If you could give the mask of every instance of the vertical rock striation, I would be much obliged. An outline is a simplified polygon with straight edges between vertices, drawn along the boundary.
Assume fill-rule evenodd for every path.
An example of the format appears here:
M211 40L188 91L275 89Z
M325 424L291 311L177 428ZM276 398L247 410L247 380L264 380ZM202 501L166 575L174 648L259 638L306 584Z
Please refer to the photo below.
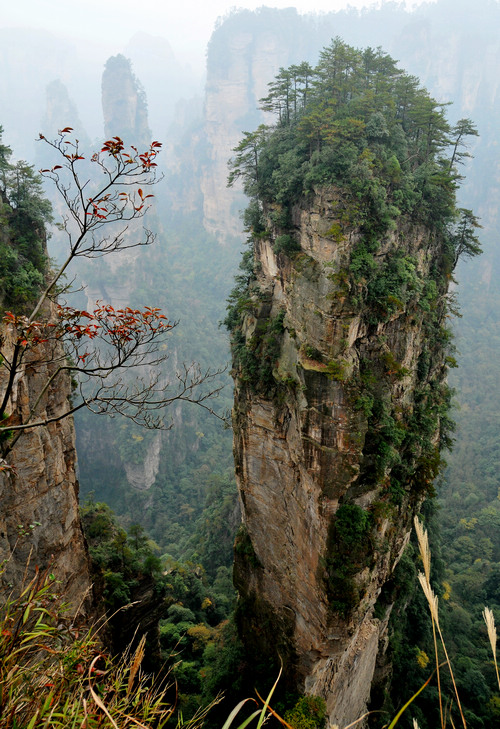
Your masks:
M234 448L244 524L236 542L235 581L240 594L239 616L241 633L251 654L282 658L290 687L324 697L331 723L343 726L359 719L366 709L380 641L384 641L392 601L380 593L399 560L410 535L412 520L441 468L440 448L450 445L449 394L446 378L450 333L446 326L449 281L459 257L480 253L473 211L456 208L457 167L466 146L462 137L477 134L472 121L464 119L451 128L437 102L382 51L353 49L338 38L322 51L315 69L306 64L282 69L271 86L265 105L278 111L275 125L245 135L231 164L231 178L241 177L251 200L244 216L253 250L244 256L226 321L231 332L235 383Z
M78 448L82 463L82 485L88 472L97 474L106 473L107 487L119 491L118 503L123 504L122 489L124 481L134 490L148 491L158 475L161 448L164 440L162 432L150 433L147 440L140 436L140 456L137 461L125 457L117 446L117 441L132 437L123 433L124 423L119 430L113 420L98 420L86 413L76 417ZM157 254L156 244L150 248L139 244L144 238L144 219L137 218L124 222L122 227L124 239L129 247L102 258L98 267L80 264L81 275L84 281L88 308L92 309L96 301L102 300L110 303L116 308L129 306L132 291L149 291L154 288L150 272ZM133 74L130 61L121 54L108 58L102 78L102 106L106 139L119 135L128 148L131 144L141 152L145 151L151 142L146 94L139 79ZM151 199L148 203L147 227L156 231L160 229L155 200ZM149 266L138 263L140 258L149 260ZM110 448L114 452L110 463ZM148 368L145 364L143 372L147 374ZM117 508L117 502L112 502L113 508ZM97 476L98 488L101 476ZM105 496L109 500L109 490Z
M102 102L104 121L105 135L107 139L116 136L122 137L126 145L133 144L140 150L148 146L151 140L151 132L148 126L147 103L144 89L132 71L130 62L122 54L108 58L102 78Z
M39 569L53 571L65 599L76 609L89 596L90 578L86 546L79 518L77 468L73 419L67 416L72 387L70 375L61 370L65 357L61 342L44 334L36 346L29 346L27 315L38 298L47 272L45 222L51 208L40 195L37 180L25 172L25 177L17 178L17 187L12 186L12 166L4 159L4 189L0 194L0 205L4 216L0 224L0 244L3 267L0 284L0 398L3 428L12 428L28 421L30 414L45 425L24 430L16 441L13 429L0 431L0 588L17 589ZM56 316L54 304L46 302L39 316L54 321ZM21 323L17 329L14 323L18 315ZM9 195L16 202L15 206L9 202ZM19 178L24 186L19 191Z
M26 431L9 454L8 461L12 469L0 472L0 562L5 568L0 577L3 585L20 586L25 574L31 575L36 567L53 572L66 599L76 608L89 593L90 581L88 558L78 510L78 487L74 428L72 416ZM29 360L16 382L9 408L10 416L9 421L14 425L29 413L47 381L59 365L51 348L48 343L37 350L37 356L49 360L44 364L31 367ZM55 418L66 413L71 393L71 384L69 376L65 379L59 376L55 385L51 385L44 394L37 410L40 419ZM5 325L0 332L3 353L8 358L12 351L11 334ZM4 391L8 372L0 368L0 396Z
M268 79L288 57L286 49L276 33L258 34L250 32L236 32L226 40L222 64L219 59L220 49L213 50L209 55L204 114L204 126L207 148L207 163L202 171L200 182L203 197L204 228L224 242L229 235L239 236L241 226L235 212L245 205L241 192L237 196L226 187L227 171L227 161L238 142L241 132L242 120L257 119L262 116L257 110L258 100L264 95Z
M239 213L246 203L240 190L231 190L226 187L227 173L227 161L240 138L242 129L267 121L269 115L259 110L259 100L266 95L268 81L280 68L301 58L310 40L303 31L300 17L294 7L281 10L263 7L254 12L244 10L229 16L214 32L208 48L203 131L206 154L200 176L200 184L203 197L203 222L206 230L216 236L221 243L227 245L232 238L240 239L241 231ZM315 38L313 44L316 49L318 44Z
M424 290L433 270L442 266L440 249L435 237L422 227L402 220L383 240L376 258L381 270L396 258L413 262L420 295L412 296L376 321L373 312L357 305L345 289L345 272L360 236L355 228L343 236L335 235L344 202L338 188L318 189L310 203L294 206L293 214L300 250L290 256L273 250L274 227L255 244L256 276L241 327L244 342L236 359L234 441L236 468L244 522L236 543L235 583L240 594L239 620L246 644L259 655L278 652L288 666L289 679L303 691L325 697L331 721L342 726L358 719L366 708L380 639L384 636L388 620L374 617L374 608L382 587L390 576L408 540L414 514L428 490L438 461L439 407L446 398L442 343L433 338L445 312L437 295L432 325L425 310Z

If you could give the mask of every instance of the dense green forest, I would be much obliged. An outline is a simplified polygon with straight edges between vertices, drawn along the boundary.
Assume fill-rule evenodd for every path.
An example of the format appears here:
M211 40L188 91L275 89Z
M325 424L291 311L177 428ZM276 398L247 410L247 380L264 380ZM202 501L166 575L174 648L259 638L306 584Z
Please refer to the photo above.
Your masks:
M459 97L459 77L443 82L438 74L450 72L440 55L457 36L458 20L467 22L466 42L459 36L464 58L456 67L477 75L479 90L449 110L454 119L471 114L482 137L466 142L476 155L472 168L466 156L467 176L461 205L481 211L489 228L480 239L486 242L487 263L458 268L461 320L454 322L457 368L450 374L449 383L456 390L454 451L446 457L449 465L438 485L438 510L427 516L434 538L435 585L445 609L443 619L472 729L496 725L499 705L481 611L488 603L500 619L500 567L498 475L498 304L494 283L498 269L497 236L492 226L498 103L475 63L498 20L498 3L483 2L474 8L448 0L409 15L393 2L359 15L353 10L339 12L319 23L309 19L307 33L295 12L268 11L268 19L297 53L307 46L310 65L297 59L292 68L282 68L262 103L281 120L278 134L265 129L247 134L236 154L233 176L263 172L259 191L282 218L283 234L276 247L293 254L294 242L286 203L327 181L350 186L349 225L354 221L370 227L373 213L374 239L395 214L413 212L428 222L436 211L446 214L454 181L447 170L456 140L459 155L467 152L459 121L443 127L443 106L424 93L411 75L403 77L383 53L355 51L337 40L337 51L344 55L337 79L322 78L315 70L319 35L341 33L349 42L392 45L393 54L440 95L445 85L448 98ZM231 434L208 415L193 412L174 415L175 427L165 435L158 478L148 492L126 491L122 459L108 457L114 446L128 462L144 463L151 436L125 426L116 438L101 421L79 423L79 452L100 455L98 461L82 458L80 472L85 509L106 512L105 520L113 521L99 501L107 501L120 515L120 526L106 527L116 543L107 556L97 555L97 568L109 581L105 599L129 599L137 574L155 577L155 559L181 566L180 558L191 560L186 574L198 572L194 592L229 596L228 577L234 528L238 522L231 456ZM144 257L144 273L132 296L137 304L151 303L151 289L170 316L180 320L175 356L217 368L228 360L226 336L216 325L224 317L229 281L237 265L238 247L221 248L213 237L204 232L200 210L188 216L160 205L161 246ZM10 165L8 147L0 147L1 196L12 204L2 209L2 229L18 230L25 242L16 249L0 238L0 278L4 309L28 301L40 284L45 257L41 223L51 215L47 204L33 206L37 181L32 168ZM429 625L419 591L412 589L415 557L410 548L390 589L403 596L393 629L396 691L390 699L394 708L427 678L429 670L422 655L431 656ZM411 271L399 265L369 292L379 317L398 303L385 295L399 299L402 280L411 293ZM224 39L242 27L261 32L262 18L245 10L228 18L215 33L208 61L225 66ZM380 101L365 93L361 107L351 106L348 116L335 102L321 104L317 91L323 83L339 101L368 88L367 78L381 84ZM200 650L185 650L189 691L199 697ZM425 689L417 716L421 727L433 726L436 698L434 689ZM353 262L352 279L360 281L373 270L373 251L365 248ZM475 253L474 217L461 217L469 251ZM199 626L206 616L194 599L186 623L189 629ZM398 138L396 120L406 111L404 93L408 93L407 139ZM460 236L460 220L451 220L450 261ZM255 206L248 211L245 223L259 225L261 210ZM254 111L240 126L247 129L261 117ZM185 170L181 176L185 191L195 181ZM222 412L231 406L229 388L220 403ZM150 532L153 542L138 534L137 521ZM195 153L205 163L209 152L199 144ZM29 196L15 198L26 180ZM414 169L401 163L415 152ZM184 623L174 612L167 625ZM382 67L386 64L391 83L383 81ZM181 591L162 593L181 601ZM163 643L165 654L174 641L169 636ZM122 558L112 554L122 540ZM445 163L429 162L431 151ZM209 577L199 578L201 561ZM200 121L192 125L194 136L200 132ZM359 193L364 197L363 205L353 204ZM326 115L327 125L319 124L319 113ZM247 262L242 281L252 274ZM97 438L90 443L88 433L92 428ZM341 86L346 76L353 87ZM269 140L274 154L264 151ZM327 50L319 63L327 64Z

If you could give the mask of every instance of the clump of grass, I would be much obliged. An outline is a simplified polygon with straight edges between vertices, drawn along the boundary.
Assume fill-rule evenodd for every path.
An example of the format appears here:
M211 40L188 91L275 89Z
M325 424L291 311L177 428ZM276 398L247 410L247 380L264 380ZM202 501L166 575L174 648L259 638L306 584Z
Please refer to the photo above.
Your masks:
M145 650L145 638L141 639L134 653L129 650L119 659L113 659L103 651L96 628L88 629L79 624L67 609L57 591L57 584L52 574L37 571L34 578L14 593L0 595L0 729L130 729L139 727L161 729L173 716L175 709L175 690L167 672L162 678L153 679L143 673L141 667ZM174 720L177 725L195 729L200 727L208 709L199 712L190 722Z
M130 649L119 659L113 659L103 651L97 628L89 629L78 623L61 600L53 574L36 571L35 577L16 592L0 594L0 729L154 729L162 729L171 719L178 729L200 729L212 705L201 709L188 721L173 718L176 708L174 682L170 682L168 672L156 679L144 674L141 668L145 653L145 635L133 653ZM446 727L448 719L454 728L452 717L444 713L439 671L443 665L447 665L464 729L467 728L451 664L439 623L438 600L430 584L431 557L426 530L416 518L415 525L423 568L418 577L429 606L435 639L436 669L423 685L403 706L386 728L393 729L402 715L437 673L442 727ZM279 676L265 701L257 694L262 704L240 723L237 729L244 729L255 722L258 729L272 716L287 729L294 729L272 709L270 702L279 680ZM492 651L499 690L500 678L496 654L497 632L492 611L486 606L483 615ZM231 729L240 711L248 702L257 703L254 699L246 699L238 704L230 713L222 729ZM439 663L437 635L445 658L444 663ZM365 719L366 714L342 729L349 729ZM413 729L420 729L417 721L413 718Z
M486 624L488 636L492 650L498 685L500 690L500 678L496 654L497 634L493 613L490 608L486 607L485 608L482 614Z

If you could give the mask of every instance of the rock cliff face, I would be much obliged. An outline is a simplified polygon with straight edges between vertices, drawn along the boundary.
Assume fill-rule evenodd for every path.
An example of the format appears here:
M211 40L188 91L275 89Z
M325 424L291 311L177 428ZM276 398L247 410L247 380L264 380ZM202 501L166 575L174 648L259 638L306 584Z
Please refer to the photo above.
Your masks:
M208 153L208 163L202 171L200 182L203 195L204 227L223 241L229 235L240 235L241 226L235 212L244 206L244 197L226 188L227 162L239 140L243 118L246 125L250 109L256 117L258 100L265 95L268 81L287 57L286 50L273 33L259 34L256 38L252 32L239 32L230 38L225 49L225 63L219 67L215 64L209 65L210 72L207 81L205 101L205 130Z
M0 577L2 584L20 586L25 573L32 574L36 566L42 569L49 568L60 582L60 588L73 607L78 607L85 596L89 597L90 583L88 559L78 511L78 483L76 473L75 437L72 417L45 426L26 431L9 454L8 462L12 469L0 472L0 564L4 564L4 570ZM32 368L28 362L17 380L9 409L13 425L21 412L26 417L57 365L53 362ZM58 377L56 384L48 388L37 411L41 419L56 417L66 411L71 393L71 380ZM11 334L4 326L0 332L3 351L8 359L12 351ZM0 368L0 395L4 391L7 375L6 369ZM47 354L52 358L47 345L47 351L37 353L45 359Z
M79 140L83 147L86 148L89 142L88 137L84 129L77 110L76 106L70 97L66 86L58 79L47 85L46 92L46 108L44 118L42 122L42 128L45 134L55 134L57 129L61 129L68 125L70 119L72 127L78 130Z
M147 107L145 92L138 80L132 72L129 60L120 54L107 60L102 80L102 102L105 134L107 139L116 136L122 137L126 144L133 144L140 150L148 146L151 140L151 133L148 126Z
M240 139L242 129L255 127L260 123L268 121L268 115L258 109L260 99L267 95L267 85L280 68L302 58L304 54L304 45L308 42L298 30L300 23L296 10L292 8L280 11L268 8L262 8L254 13L242 11L241 16L234 15L216 30L209 45L207 63L207 75L204 110L204 136L206 147L206 159L200 174L200 182L203 199L203 220L205 229L216 236L223 245L231 237L241 237L240 210L245 207L245 200L239 188L227 189L226 184L228 174L227 163Z
M354 9L323 14L319 23L313 16L301 15L294 18L291 9L273 11L264 8L253 13L242 11L229 17L214 33L208 51L204 123L207 157L201 178L205 227L223 243L229 235L239 235L241 228L237 214L244 205L236 190L226 190L227 162L244 129L255 128L266 119L257 109L259 100L267 94L267 86L280 67L306 59L313 64L317 62L319 48L337 35L356 46L367 44L384 47L430 89L435 98L442 100L454 99L454 118L469 116L475 119L482 137L475 145L476 169L482 170L464 192L468 199L467 206L476 207L484 222L496 229L495 213L498 190L490 181L498 178L498 160L494 145L489 141L490 131L498 127L492 120L497 115L499 80L497 71L500 52L497 36L488 30L495 26L498 10L490 4L479 12L465 3L452 14L444 2L422 5L411 12L400 7L384 11L375 8L358 13ZM475 174L473 169L468 175L471 182Z
M437 333L443 323L445 284L425 293L432 272L444 269L438 243L426 229L401 221L383 240L376 256L379 271L389 270L397 259L411 267L416 295L403 286L400 299L386 302L385 311L360 305L357 295L368 281L360 281L357 292L346 282L359 233L355 228L339 233L343 199L337 188L318 189L310 203L294 206L293 220L300 249L293 253L277 252L276 230L267 218L267 234L255 240L256 278L249 288L235 356L234 450L244 523L236 542L235 583L240 594L239 621L245 643L257 656L284 657L290 683L304 692L324 696L331 722L344 726L359 718L366 708L379 645L385 634L390 606L373 613L382 587L392 573L407 542L414 515L437 469L441 406L446 399L442 344Z
M127 146L133 144L141 153L149 147L151 136L148 120L146 95L140 82L132 72L130 61L120 54L108 59L102 78L102 104L106 139L120 135ZM143 456L139 463L123 458L116 446L116 440L123 437L110 420L98 422L85 416L76 419L81 459L96 463L101 470L110 465L109 451L113 451L113 462L111 466L115 476L119 472L118 481L126 480L133 489L147 491L154 482L158 472L159 458L162 442L162 432L156 432L148 446L144 445ZM101 259L99 267L85 265L81 266L86 291L87 307L92 310L97 300L103 300L118 308L129 306L132 292L140 288L149 289L153 286L150 275L141 270L140 259L154 258L155 253L142 246L137 245ZM124 236L131 245L144 240L144 219L129 220ZM160 226L156 212L156 203L154 199L147 216L147 227L157 231ZM154 252L158 241L153 248Z

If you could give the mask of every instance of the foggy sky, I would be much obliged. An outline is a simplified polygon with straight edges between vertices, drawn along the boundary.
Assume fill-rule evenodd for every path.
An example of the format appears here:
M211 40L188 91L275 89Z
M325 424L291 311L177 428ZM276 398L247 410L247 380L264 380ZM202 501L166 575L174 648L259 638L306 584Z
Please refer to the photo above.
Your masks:
M87 0L83 3L73 3L66 0L18 0L14 2L4 1L0 18L0 28L19 27L47 30L70 39L84 39L93 46L101 46L106 55L112 55L122 51L130 38L139 31L166 37L180 62L189 63L197 73L204 70L205 49L218 17L224 17L231 9L242 8L254 9L263 5L280 8L295 7L299 13L335 11L348 6L358 8L382 4L368 0L274 0L266 3L258 0L244 0L240 3L233 3L229 0L168 0L164 3L154 0ZM407 0L406 6L411 7L421 4L422 0Z

